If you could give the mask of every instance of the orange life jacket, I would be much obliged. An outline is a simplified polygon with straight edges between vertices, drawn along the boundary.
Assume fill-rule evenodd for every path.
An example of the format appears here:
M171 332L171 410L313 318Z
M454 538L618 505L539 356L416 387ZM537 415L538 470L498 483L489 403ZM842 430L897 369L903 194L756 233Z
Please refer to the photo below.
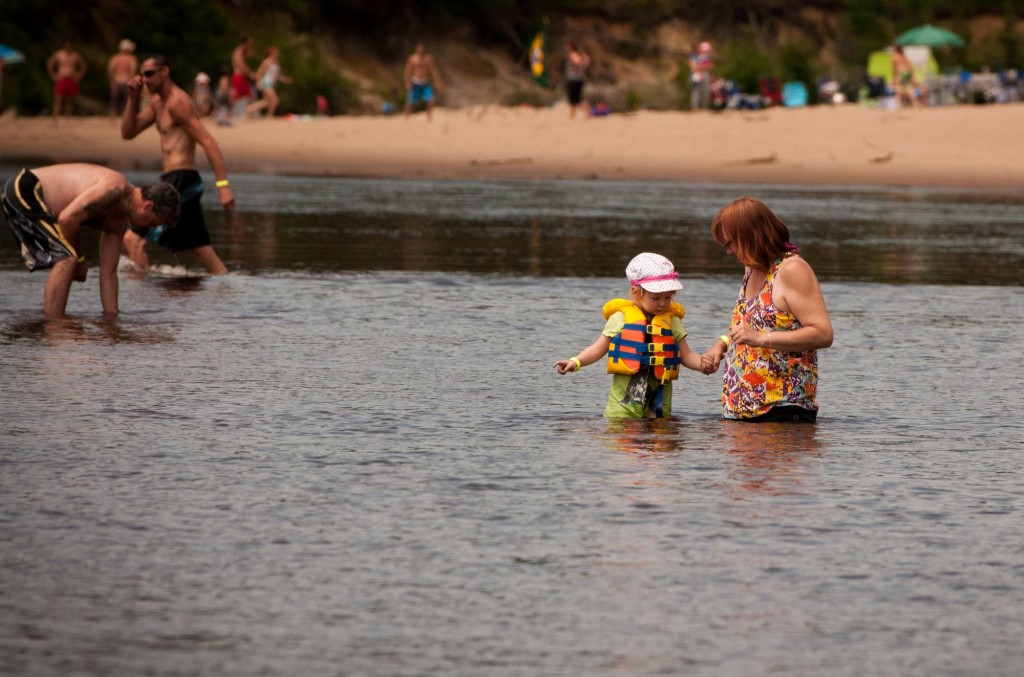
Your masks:
M626 321L621 332L612 339L608 354L607 373L629 375L637 373L642 367L651 367L654 377L663 382L678 379L681 362L677 344L672 334L671 321L672 316L682 318L686 312L681 304L673 302L666 313L656 315L648 321L644 311L629 299L613 299L604 305L602 313L607 321L615 312L623 312Z

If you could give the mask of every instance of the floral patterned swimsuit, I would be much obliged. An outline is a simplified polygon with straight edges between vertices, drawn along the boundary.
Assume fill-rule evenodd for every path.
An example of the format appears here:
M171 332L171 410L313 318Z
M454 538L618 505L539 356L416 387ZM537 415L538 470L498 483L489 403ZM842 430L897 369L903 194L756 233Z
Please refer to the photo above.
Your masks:
M818 372L816 351L789 352L733 343L728 351L723 382L723 416L730 419L749 419L763 415L776 406L796 406L816 412L818 408L816 398ZM774 305L772 298L775 277L785 257L781 257L774 262L766 277L762 288L753 298L747 299L745 293L752 270L748 268L732 315L731 326L743 323L758 331L793 331L801 327L795 316L778 310Z

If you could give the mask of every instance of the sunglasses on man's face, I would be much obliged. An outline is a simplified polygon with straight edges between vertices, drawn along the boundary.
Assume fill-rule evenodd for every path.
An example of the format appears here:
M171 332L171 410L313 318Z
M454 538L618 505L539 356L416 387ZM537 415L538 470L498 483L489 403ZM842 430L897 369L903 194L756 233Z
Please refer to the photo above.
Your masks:
M141 77L148 78L152 77L158 73L158 69L151 69L149 70L145 70L141 72Z

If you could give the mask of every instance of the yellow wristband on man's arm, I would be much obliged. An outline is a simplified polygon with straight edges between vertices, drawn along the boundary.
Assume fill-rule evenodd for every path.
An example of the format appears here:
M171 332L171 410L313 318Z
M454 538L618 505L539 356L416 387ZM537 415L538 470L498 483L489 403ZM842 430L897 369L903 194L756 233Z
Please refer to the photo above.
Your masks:
M570 358L570 362L572 362L575 366L575 371L579 371L582 367L581 362L578 357L574 356L575 357Z
M83 256L78 256L76 259L77 262L80 263L86 262L86 258Z
M731 343L731 338L727 335L723 334L717 339L720 340L725 344L727 348L729 347Z
M229 186L229 182L226 178L221 180L217 180L214 185L218 188L228 187Z

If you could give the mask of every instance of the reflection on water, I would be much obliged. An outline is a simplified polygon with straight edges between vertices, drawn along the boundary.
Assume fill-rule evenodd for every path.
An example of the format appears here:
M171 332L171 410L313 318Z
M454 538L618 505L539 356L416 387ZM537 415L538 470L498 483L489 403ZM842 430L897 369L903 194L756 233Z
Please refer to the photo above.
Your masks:
M290 180L275 179L268 189L250 190L255 198L233 217L226 236L222 228L217 244L236 267L257 272L271 268L314 271L339 270L394 270L494 272L548 276L603 276L620 268L631 252L654 248L679 264L691 278L735 273L735 261L724 255L708 234L711 216L741 190L734 187L619 183L440 182L432 181L393 182L322 179L303 179L303 191L319 182L321 190L312 196L304 192L299 210ZM1024 199L937 192L780 191L773 188L745 187L742 192L757 192L787 221L796 240L823 280L838 279L904 283L1024 284ZM292 208L274 209L275 198Z
M765 200L785 220L822 280L839 279L909 283L1024 284L1024 197L940 191L872 191L614 182L538 182L396 181L248 177L252 198L236 216L253 237L238 239L233 225L231 258L242 268L260 270L268 264L267 247L277 255L277 265L310 270L450 270L555 276L603 276L618 269L630 252L654 248L680 264L688 276L734 274L736 264L708 237L709 223L716 210L741 193L753 193Z
M445 181L246 176L232 177L240 207L232 216L222 213L212 192L205 195L214 245L233 269L258 274L277 271L451 271L547 276L605 276L616 273L635 251L654 249L673 259L688 278L736 274L736 264L709 237L709 223L717 209L743 192L761 197L784 219L821 279L901 283L1024 285L1024 197L1015 194L944 191L843 189L614 182ZM0 265L15 265L16 253L9 246L0 252ZM172 261L164 250L153 247L150 253L157 262ZM135 181L154 180L155 174L136 174ZM187 255L176 260L195 267Z
M730 476L735 485L736 495L751 492L779 495L796 495L801 493L802 475L807 472L812 461L826 452L819 439L817 425L772 423L757 425L722 420L721 425L727 440L728 452L735 463L730 470Z
M84 341L114 344L157 344L174 341L173 335L159 327L131 322L124 317L112 318L92 318L68 317L57 319L50 319L39 316L34 316L16 320L3 326L2 333L4 340L13 342L21 340L30 341L73 342Z

